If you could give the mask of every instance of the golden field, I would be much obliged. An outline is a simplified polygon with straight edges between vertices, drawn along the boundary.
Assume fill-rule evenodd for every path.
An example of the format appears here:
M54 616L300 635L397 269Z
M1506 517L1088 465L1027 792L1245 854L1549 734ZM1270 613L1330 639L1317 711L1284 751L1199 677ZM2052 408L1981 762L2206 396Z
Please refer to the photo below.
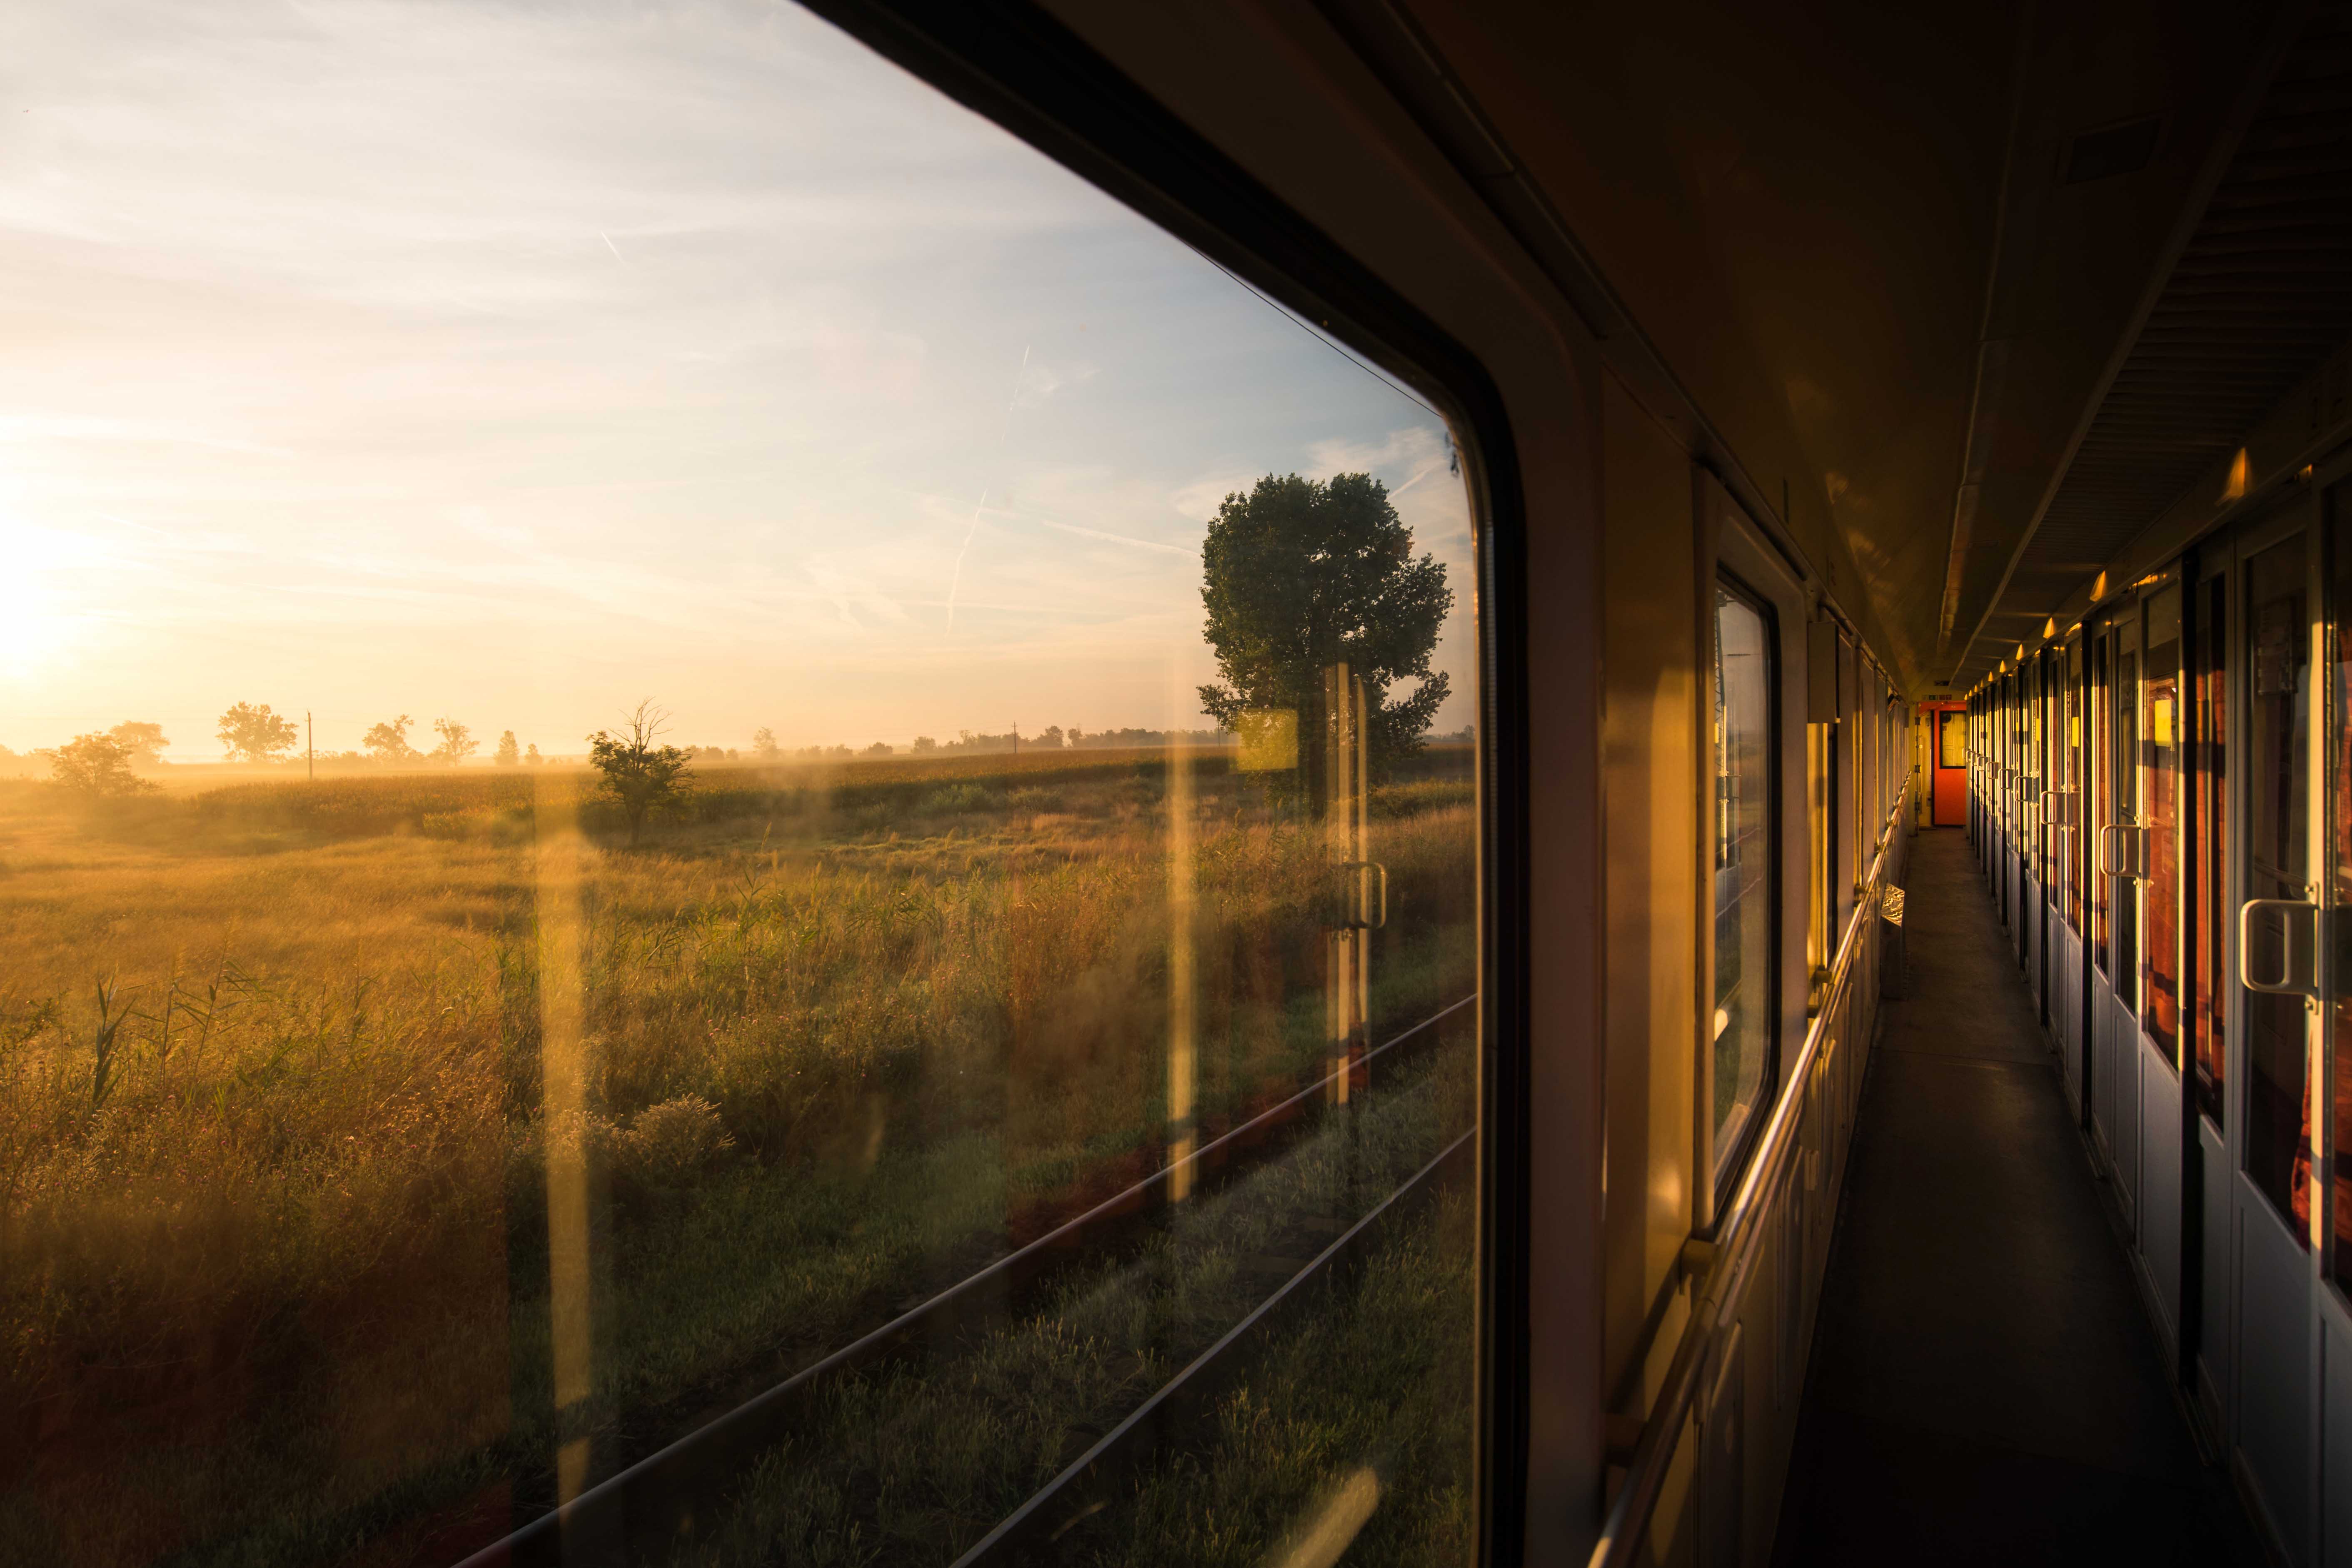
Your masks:
M10 1424L0 1434L0 1557L80 1563L448 1561L548 1503L568 1463L588 1477L818 1355L1157 1164L1169 1141L1171 1038L1181 1036L1202 1136L1291 1090L1321 1069L1334 853L1324 835L1219 753L1085 752L794 765L701 765L690 800L634 848L584 771L487 769L324 778L215 778L92 809L38 782L0 782L0 1351ZM1475 822L1466 752L1435 748L1372 795L1370 837L1390 877L1389 923L1371 939L1372 1033L1413 1023L1475 989ZM583 1293L588 1384L559 1401L548 1170L550 1148L580 1152L592 1184ZM1467 1089L1436 1073L1398 1125L1389 1173L1466 1114ZM580 1103L550 1115L549 1028L575 1030ZM1325 1189L1310 1159L1265 1193Z

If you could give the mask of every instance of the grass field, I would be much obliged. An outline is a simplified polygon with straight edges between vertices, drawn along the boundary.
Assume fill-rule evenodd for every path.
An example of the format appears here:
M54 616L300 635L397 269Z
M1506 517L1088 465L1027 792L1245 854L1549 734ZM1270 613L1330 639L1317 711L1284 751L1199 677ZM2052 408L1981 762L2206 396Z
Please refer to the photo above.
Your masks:
M1323 833L1216 752L1091 752L700 770L691 799L635 847L584 773L553 768L208 783L89 811L42 783L0 781L0 1558L78 1563L448 1561L660 1437L790 1372L1163 1160L1176 1037L1202 1136L1289 1091L1324 1061L1333 851ZM1388 925L1370 939L1372 1032L1417 1020L1475 986L1475 837L1467 752L1437 747L1372 794L1369 837L1390 879ZM899 1459L945 1472L976 1427L932 1389L858 1384L827 1458L838 1515L800 1517L772 1486L745 1492L728 1552L791 1559L779 1530L947 1560L969 1521L927 1529L887 1507L872 1432L900 1432ZM1133 1268L1208 1279L1213 1268L1145 1259L1074 1285L1064 1307L1003 1331L1064 1337L1032 1373L1077 1392L1037 1420L1083 1427L1144 1372L1133 1347L1069 1351L1080 1321L1117 1321ZM1204 1206L1222 1215L1358 1202L1318 1175L1312 1143ZM1465 1103L1434 1068L1422 1090L1374 1101L1404 1161ZM550 1154L584 1171L585 1271L559 1303L565 1220L551 1210ZM1398 1246L1429 1291L1452 1290L1453 1254ZM1024 1482L1003 1475L968 1490L976 1515ZM566 1062L579 1070L575 1105L547 1103ZM1232 1308L1202 1285L1197 1326Z

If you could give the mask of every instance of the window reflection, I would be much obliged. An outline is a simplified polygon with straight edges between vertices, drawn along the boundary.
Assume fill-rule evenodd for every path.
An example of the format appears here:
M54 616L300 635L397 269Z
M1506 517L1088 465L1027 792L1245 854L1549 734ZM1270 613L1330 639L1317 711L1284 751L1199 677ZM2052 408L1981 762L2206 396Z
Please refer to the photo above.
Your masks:
M1764 610L1728 585L1718 585L1716 614L1715 706L1717 813L1715 887L1714 1111L1716 1160L1726 1169L1769 1092L1773 1062L1774 1009L1771 941L1773 858L1769 834L1772 799L1770 718L1772 708L1770 630Z
M0 1557L63 1563L532 1561L951 1561L1002 1529L1121 1561L1276 1554L1310 1537L1429 1563L1469 1554L1478 868L1473 521L1445 421L1400 386L1023 146L796 12L716 5L600 17L457 9L397 17L333 3L182 29L163 10L58 14L24 64L67 104L16 130L41 155L0 168L0 257L56 306L9 427L23 535L0 721L0 1303L9 1347Z

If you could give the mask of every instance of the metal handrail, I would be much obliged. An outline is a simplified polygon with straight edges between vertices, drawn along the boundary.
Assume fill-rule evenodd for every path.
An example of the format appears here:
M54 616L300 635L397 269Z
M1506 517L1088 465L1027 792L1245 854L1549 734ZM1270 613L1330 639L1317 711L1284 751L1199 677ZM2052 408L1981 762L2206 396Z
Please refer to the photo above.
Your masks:
M1628 1475L1590 1559L1590 1568L1630 1568L1644 1538L1679 1437L1697 1392L1706 1356L1727 1305L1736 1301L1766 1229L1760 1223L1768 1199L1792 1163L1812 1072L1844 996L1866 921L1876 918L1889 852L1912 785L1905 778L1866 879L1870 896L1858 901L1841 939L1822 1006L1811 1021L1792 1069L1787 1077L1748 1168L1716 1226L1714 1258L1662 1386L1629 1461Z

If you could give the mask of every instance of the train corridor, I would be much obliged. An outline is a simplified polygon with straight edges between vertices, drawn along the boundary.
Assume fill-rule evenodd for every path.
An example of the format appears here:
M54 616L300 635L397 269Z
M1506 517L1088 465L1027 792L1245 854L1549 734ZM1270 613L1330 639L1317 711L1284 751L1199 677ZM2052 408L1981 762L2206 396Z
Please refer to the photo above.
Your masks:
M1962 830L1918 832L1907 875L1908 991L1888 1005L1861 1101L1775 1553L1779 1564L2135 1562L2260 1564L2265 1558L2224 1476L2203 1461L2144 1311L2021 976Z

